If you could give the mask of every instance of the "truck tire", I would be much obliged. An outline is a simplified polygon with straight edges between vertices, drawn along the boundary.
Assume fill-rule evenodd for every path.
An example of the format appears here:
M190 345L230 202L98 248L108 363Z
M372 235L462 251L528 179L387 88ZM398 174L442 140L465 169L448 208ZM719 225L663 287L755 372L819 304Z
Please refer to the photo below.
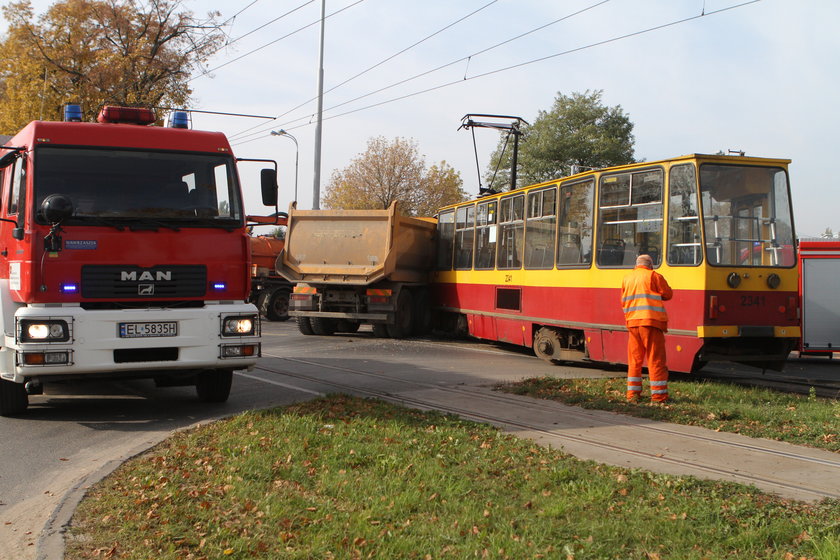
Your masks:
M296 317L297 326L300 333L307 336L313 335L315 334L309 317Z
M311 317L310 320L314 334L322 336L328 336L334 334L336 327L335 321L329 318Z
M263 291L258 295L256 304L260 313L270 321L285 321L289 319L288 310L289 312L289 297L290 293L287 289L281 288Z
M28 406L28 397L24 385L5 380L0 380L0 416L11 416L20 414L24 412Z
M416 292L414 299L414 311L412 331L413 335L426 335L431 331L432 321L432 315L431 302L427 288L422 288Z
M410 291L406 289L402 289L397 298L394 323L387 325L388 333L391 338L400 339L411 335L413 324L413 303Z
M196 377L196 391L199 399L204 402L220 403L228 400L231 389L233 370L205 370L198 373Z

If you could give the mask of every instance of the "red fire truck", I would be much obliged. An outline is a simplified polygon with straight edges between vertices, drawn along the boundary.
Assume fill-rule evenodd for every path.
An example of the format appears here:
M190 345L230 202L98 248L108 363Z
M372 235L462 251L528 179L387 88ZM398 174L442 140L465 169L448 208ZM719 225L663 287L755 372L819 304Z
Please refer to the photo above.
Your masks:
M159 386L195 385L199 399L212 403L228 400L233 370L252 368L260 354L259 317L255 306L247 302L250 286L249 245L236 161L224 134L189 129L184 113L168 127L154 126L156 117L151 109L104 107L95 122L82 122L79 106L65 107L65 122L34 121L0 147L0 318L4 335L0 356L0 415L17 415L28 407L28 395L43 392L43 384L68 380L127 377L154 379ZM262 170L263 203L276 206L276 168Z
M840 301L837 297L837 280L840 275L840 241L829 239L800 239L799 244L799 256L802 335L799 348L800 356L826 356L832 359L834 352L840 351Z

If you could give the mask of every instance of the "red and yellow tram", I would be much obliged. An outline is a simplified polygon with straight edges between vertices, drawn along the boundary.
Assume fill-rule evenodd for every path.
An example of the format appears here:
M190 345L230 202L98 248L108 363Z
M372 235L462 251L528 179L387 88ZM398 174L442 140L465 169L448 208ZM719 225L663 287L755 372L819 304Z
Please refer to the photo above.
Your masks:
M709 360L725 360L778 369L799 340L798 277L787 160L736 156L694 154L666 160L595 170L446 207L439 211L437 265L431 277L439 318L474 337L532 347L538 356L551 361L569 360L626 363L627 332L620 304L620 282L639 254L648 253L674 290L674 298L666 304L670 322L666 340L669 370L686 372L696 370Z

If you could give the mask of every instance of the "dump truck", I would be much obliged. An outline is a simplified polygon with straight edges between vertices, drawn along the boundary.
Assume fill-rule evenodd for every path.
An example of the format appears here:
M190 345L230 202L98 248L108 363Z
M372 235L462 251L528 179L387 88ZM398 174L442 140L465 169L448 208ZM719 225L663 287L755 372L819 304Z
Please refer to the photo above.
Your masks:
M431 313L428 278L434 262L436 221L431 218L418 218L401 215L394 203L386 210L298 210L293 202L289 209L285 249L276 260L276 269L279 275L295 285L290 302L290 316L295 317L300 332L305 335L328 335L338 332L355 332L361 324L371 324L375 336L397 338L428 332L431 325Z
M251 292L250 301L255 304L262 316L271 321L285 321L289 319L289 298L294 285L275 273L275 261L284 248L285 240L269 235L262 235L250 237L250 243L252 263L251 268Z

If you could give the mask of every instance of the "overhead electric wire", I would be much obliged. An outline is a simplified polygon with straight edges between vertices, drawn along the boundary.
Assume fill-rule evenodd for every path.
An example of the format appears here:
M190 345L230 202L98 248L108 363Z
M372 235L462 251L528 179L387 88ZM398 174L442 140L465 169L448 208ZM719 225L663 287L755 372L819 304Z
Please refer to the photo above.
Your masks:
M466 15L452 22L390 56L332 87L323 92L328 93L342 86L393 59L428 40L446 30L460 23L497 2L499 0L491 0L491 1ZM317 99L317 95L275 117L278 119L296 110ZM259 124L248 128L232 135L230 138L235 139L265 124ZM257 133L262 134L263 130Z
M215 67L207 70L187 80L191 81L207 75L217 70L253 54L265 48L300 32L321 22L320 18L311 23L303 26L261 46ZM356 0L356 1L325 16L325 18L329 18L359 4L365 0Z
M610 1L611 0L602 0L587 7L495 44L476 52L394 83L331 107L325 110L332 110L398 86L464 61L468 61L472 58L490 51L501 46L586 12ZM262 123L230 136L232 140L240 139L259 134L263 134L266 130L261 130L242 136L247 132L266 125ZM312 99L278 116L278 119L312 101ZM312 114L289 121L289 124L312 118ZM328 90L329 92L346 83L346 81ZM475 11L476 12L489 6L492 2ZM461 21L472 14L458 20ZM377 67L380 63L371 68Z
M221 24L221 26L223 26L232 21L238 16L258 2L260 0L253 0L252 2L237 12L237 13L230 17Z
M226 42L223 48L228 46L272 24L302 8L314 2L316 0L307 0L307 1L277 17L241 35L230 41ZM259 0L254 0L253 4Z
M691 21L760 2L762 0L749 0L745 2L693 16L677 20L619 36L585 45L550 55L533 59L520 63L456 80L390 99L334 115L322 118L324 120L333 119L380 106L454 85L466 81L480 78L518 68L562 56L645 34ZM308 124L290 125L303 119L301 118L278 125L287 130L292 130L308 126ZM234 143L233 145L239 145L259 139L254 138ZM325 110L334 110L335 106Z

